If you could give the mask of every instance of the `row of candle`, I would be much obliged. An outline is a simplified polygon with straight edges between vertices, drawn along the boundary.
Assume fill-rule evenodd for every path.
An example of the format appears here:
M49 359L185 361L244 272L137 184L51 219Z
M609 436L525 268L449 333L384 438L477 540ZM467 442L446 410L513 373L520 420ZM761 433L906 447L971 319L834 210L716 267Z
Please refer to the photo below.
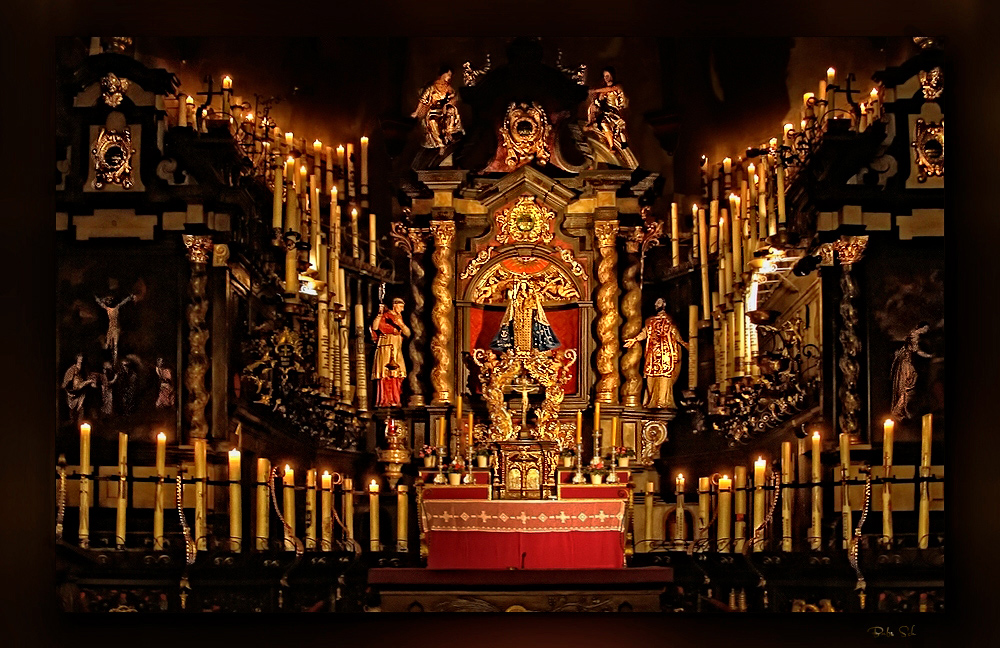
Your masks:
M746 467L736 465L733 480L726 474L718 479L715 508L717 521L716 548L719 552L744 551L747 540L746 517L748 492L753 491L753 526L750 531L751 549L756 552L764 551L763 533L768 505L766 501L767 463L762 457L755 461L752 487L748 488ZM927 549L929 541L929 479L931 475L931 414L926 414L922 421L919 506L918 511L918 548ZM792 551L793 500L788 489L796 484L791 442L783 442L781 448L780 472L781 496L781 551ZM821 435L815 431L811 440L811 508L808 541L811 550L821 550L822 498ZM854 533L853 520L854 507L849 498L850 435L841 434L839 438L840 464L837 471L841 482L842 548L848 548ZM697 527L693 534L697 551L707 551L712 507L712 482L710 477L700 477L698 483ZM681 547L686 544L687 532L685 525L685 479L682 473L675 477L675 521L673 543ZM881 543L890 547L893 539L892 483L886 480L883 484L882 497L883 507ZM894 423L891 419L884 422L883 459L884 477L890 478L893 458ZM652 502L653 484L651 480L646 487L646 529L652 529ZM735 538L730 531L735 516Z
M327 470L320 477L320 506L317 510L317 470L311 469L306 472L305 498L306 510L305 549L333 549L333 475ZM207 481L207 445L204 439L193 441L194 451L195 521L193 533L197 550L207 550ZM241 451L233 448L228 454L229 506L230 527L229 549L239 553L243 547ZM89 547L90 482L93 467L90 462L91 425L83 424L80 429L80 467L79 540L82 547ZM268 550L270 535L270 497L268 485L271 478L271 467L269 459L261 458L257 461L256 511L256 550ZM166 435L160 432L157 436L155 457L156 471L153 524L153 550L164 550L163 496L166 479ZM127 459L128 435L119 433L118 465L119 485L116 501L116 548L125 548L127 500ZM284 522L285 549L293 551L296 534L295 470L287 463L281 479L281 497ZM408 515L408 487L400 484L397 488L397 551L407 551ZM368 487L370 502L370 546L372 551L380 551L379 528L379 484L373 478ZM354 498L352 479L346 477L343 481L344 496L343 514L346 539L353 540ZM317 544L317 516L320 520L321 544Z

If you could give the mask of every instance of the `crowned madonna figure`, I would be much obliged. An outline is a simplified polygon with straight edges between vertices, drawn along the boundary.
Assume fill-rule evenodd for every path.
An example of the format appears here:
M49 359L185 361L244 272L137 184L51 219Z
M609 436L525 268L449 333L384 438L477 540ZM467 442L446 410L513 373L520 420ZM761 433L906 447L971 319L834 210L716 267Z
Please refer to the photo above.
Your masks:
M548 351L558 348L560 344L543 310L539 294L531 288L530 282L518 279L507 292L509 303L499 330L492 340L490 346L494 351L503 352L512 350L519 351L529 351L533 349L541 351Z

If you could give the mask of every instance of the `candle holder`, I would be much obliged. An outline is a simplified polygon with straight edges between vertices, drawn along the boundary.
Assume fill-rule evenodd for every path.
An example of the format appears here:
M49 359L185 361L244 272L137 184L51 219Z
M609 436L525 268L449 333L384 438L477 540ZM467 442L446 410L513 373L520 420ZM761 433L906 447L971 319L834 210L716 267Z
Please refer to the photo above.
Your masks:
M433 480L433 484L443 484L447 483L447 479L444 474L444 462L445 448L439 445L436 449L437 459L437 464L438 471Z
M467 449L466 472L461 483L465 484L469 484L473 483L472 470L472 448L470 443Z
M572 483L579 484L586 482L582 470L582 443L578 442L576 445L576 467L574 476L572 478Z
M616 466L616 449L613 445L611 449L610 462L610 470L607 478L605 483L618 483L617 473Z

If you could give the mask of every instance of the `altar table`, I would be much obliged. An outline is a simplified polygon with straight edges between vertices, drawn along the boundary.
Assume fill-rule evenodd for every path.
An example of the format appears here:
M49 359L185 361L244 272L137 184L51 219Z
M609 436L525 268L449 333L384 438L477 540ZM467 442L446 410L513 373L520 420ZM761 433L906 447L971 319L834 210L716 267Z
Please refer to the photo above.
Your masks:
M424 499L422 513L428 548L428 569L603 569L624 567L624 551L627 504L623 499L510 500Z

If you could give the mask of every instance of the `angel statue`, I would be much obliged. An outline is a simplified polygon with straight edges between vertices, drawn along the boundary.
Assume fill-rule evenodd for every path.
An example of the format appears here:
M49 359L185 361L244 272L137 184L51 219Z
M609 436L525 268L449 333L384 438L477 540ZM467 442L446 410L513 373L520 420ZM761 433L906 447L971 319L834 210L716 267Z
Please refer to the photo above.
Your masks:
M402 314L405 303L403 299L397 297L393 301L391 310L387 312L384 304L379 304L379 312L372 324L371 334L376 346L371 378L377 381L376 407L401 407L401 388L403 379L407 375L403 360L402 343L403 336L408 336L412 333L403 321Z
M666 313L666 302L661 298L655 301L655 315L647 319L641 332L636 336L625 341L623 346L627 349L639 341L646 340L646 346L644 360L644 373L647 389L644 406L656 409L676 407L673 396L673 387L680 369L680 348L688 349L671 317Z
M588 107L586 129L597 134L604 145L623 160L626 166L633 169L639 165L629 147L626 124L623 114L628 105L628 100L622 88L617 82L614 68L609 66L602 69L604 86L590 89L590 103Z
M527 280L516 280L507 292L508 306L498 332L491 341L490 348L498 352L509 351L513 349L517 351L528 351L532 349L543 351L549 351L559 347L560 343L547 319L542 307L539 293L533 290Z
M459 136L465 134L456 104L456 92L450 83L453 73L451 66L443 65L440 70L438 78L422 90L418 105L411 116L421 120L424 128L424 148L437 148L442 156L446 147L457 140Z
M918 327L910 331L902 347L896 351L891 370L892 380L892 403L891 416L898 421L911 418L912 414L910 409L911 401L916 391L918 375L913 363L913 354L926 358L933 357L919 348L919 337L929 331L929 325L925 322L921 322Z

